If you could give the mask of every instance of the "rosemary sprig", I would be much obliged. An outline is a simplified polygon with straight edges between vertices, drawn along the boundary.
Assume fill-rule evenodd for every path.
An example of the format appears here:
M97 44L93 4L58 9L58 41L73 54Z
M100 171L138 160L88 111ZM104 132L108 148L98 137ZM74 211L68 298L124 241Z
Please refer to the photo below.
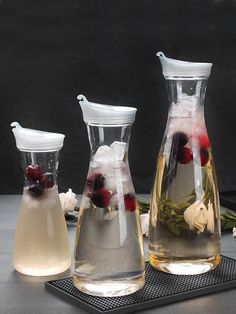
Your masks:
M148 213L148 212L150 208L150 202L144 198L140 196L136 196L136 197L138 204L140 214L143 214Z
M228 209L221 213L220 217L221 221L221 229L224 230L228 230L234 228L232 227L236 227L236 212L232 211Z
M186 203L190 203L191 205L192 200L187 200L189 201L178 205L179 213L177 213L177 210L172 207L171 212L169 207L162 210L165 211L166 209L166 213L164 215L163 220L168 219L168 227L172 232L176 234L180 234L180 229L186 229L183 213L181 213L181 209L183 211L186 207ZM221 227L222 231L229 230L236 226L236 212L228 209L226 209L221 213L220 217L221 223ZM150 207L150 202L145 199L141 197L137 197L137 199L140 211L140 214L146 213L149 211ZM172 219L169 218L172 217ZM174 205L176 204L171 204Z

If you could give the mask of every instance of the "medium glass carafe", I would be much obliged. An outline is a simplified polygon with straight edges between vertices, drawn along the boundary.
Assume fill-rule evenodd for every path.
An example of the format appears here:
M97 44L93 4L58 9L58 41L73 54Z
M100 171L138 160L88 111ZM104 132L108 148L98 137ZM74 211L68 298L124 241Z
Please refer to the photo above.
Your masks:
M13 253L13 264L15 269L19 272L27 275L38 276L45 276L57 274L63 272L70 267L71 262L68 233L63 212L58 195L58 189L56 180L57 174L59 151L63 145L64 135L23 128L16 121L10 125L14 127L12 130L15 136L17 148L21 151L22 164L24 171L25 181L16 230Z
M91 150L91 156L86 183L80 207L74 253L74 271L73 282L77 288L86 293L99 296L117 296L129 294L141 288L144 283L144 271L145 267L143 253L143 242L140 224L139 212L130 173L128 161L128 145L132 123L135 118L136 108L104 105L89 102L83 95L78 96L87 127Z
M169 101L169 111L167 125L157 161L156 175L152 192L151 201L149 243L149 261L156 269L175 274L198 274L211 270L220 263L220 228L219 201L213 156L205 124L204 113L204 100L206 87L212 64L208 63L191 63L167 58L160 51L159 56L166 81Z

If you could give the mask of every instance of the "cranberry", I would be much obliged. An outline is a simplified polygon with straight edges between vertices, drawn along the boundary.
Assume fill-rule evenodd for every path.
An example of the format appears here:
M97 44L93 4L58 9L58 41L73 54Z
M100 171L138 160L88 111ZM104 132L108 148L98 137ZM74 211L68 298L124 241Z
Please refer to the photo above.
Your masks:
M182 132L176 132L173 136L173 143L174 147L178 149L178 147L182 147L186 145L188 141L188 137L187 134L186 134Z
M105 208L109 206L110 201L111 197L111 193L106 189L104 188L100 188L102 189L98 189L92 193L91 198L91 200L95 206Z
M209 159L209 154L207 150L206 149L202 149L200 150L200 154L201 166L204 167L206 165Z
M98 173L99 174L95 174L88 177L86 182L86 186L92 191L93 191L103 188L105 183L105 178L102 174Z
M190 162L192 159L192 154L191 150L187 147L181 147L178 149L177 156L177 161L182 164L186 164Z
M43 186L39 183L41 182L36 181L36 182L30 185L28 189L29 193L33 196L35 197L39 197L43 194L44 190Z
M53 173L52 173L46 172L48 173L44 173L41 178L40 181L40 182L44 187L45 188L52 188L54 185L54 177Z
M41 169L39 165L28 165L30 166L26 167L25 171L25 175L27 179L31 181L35 181L40 180L42 173L41 174Z
M210 145L209 139L207 135L203 134L198 136L198 141L200 149L207 149Z
M136 204L137 206L135 195L130 193L126 194L124 197L124 201L126 210L130 211L131 212L135 211L136 209Z

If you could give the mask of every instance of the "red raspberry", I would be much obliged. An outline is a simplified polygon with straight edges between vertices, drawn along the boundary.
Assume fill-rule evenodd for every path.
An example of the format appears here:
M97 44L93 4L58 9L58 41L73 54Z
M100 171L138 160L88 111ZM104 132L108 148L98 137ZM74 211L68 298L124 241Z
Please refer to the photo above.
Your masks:
M39 165L28 165L30 166L26 167L25 171L25 175L27 179L34 182L35 181L40 180L41 176L42 176L41 169Z
M124 196L124 201L126 210L130 211L131 212L135 211L136 210L137 202L136 204L136 199L134 194L129 193Z
M40 181L38 181L34 183L29 186L28 190L31 195L31 196L35 197L39 197L43 194L44 190L43 186L38 182Z
M207 135L203 134L198 136L198 141L200 149L207 149L210 145L209 139Z
M95 206L99 207L104 208L108 207L110 202L111 197L111 193L106 189L104 188L100 188L102 189L98 189L92 193L91 198L91 200Z
M54 175L52 173L46 172L48 173L44 173L41 178L40 181L40 182L44 187L45 188L52 188L54 185Z
M200 154L201 166L204 167L206 165L209 159L209 154L207 150L206 149L202 149L200 150Z
M173 136L173 142L174 148L175 146L178 150L178 147L181 147L186 145L188 141L188 137L187 134L186 134L182 132L176 132Z
M191 150L187 147L179 147L177 154L177 161L182 164L186 164L190 162L192 159L192 154Z
M88 177L86 183L86 189L90 189L90 191L93 191L103 188L105 183L105 178L102 174L98 173L99 174L94 174Z

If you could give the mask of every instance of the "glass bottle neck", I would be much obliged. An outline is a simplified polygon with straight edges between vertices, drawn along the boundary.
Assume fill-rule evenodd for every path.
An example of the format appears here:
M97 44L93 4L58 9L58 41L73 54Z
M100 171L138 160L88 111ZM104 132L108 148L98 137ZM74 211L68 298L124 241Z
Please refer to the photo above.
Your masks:
M21 151L21 155L22 165L24 173L25 179L25 185L29 185L29 181L38 181L39 177L43 178L46 174L47 178L47 179L51 179L49 185L56 184L57 184L57 175L59 160L59 151L45 152L29 152Z
M192 116L196 112L200 110L200 108L204 106L205 93L207 85L207 78L195 79L185 79L180 78L180 79L166 79L167 86L168 98L170 107L169 114L172 116Z
M87 127L90 145L92 157L95 154L99 147L104 146L110 146L115 142L123 142L127 144L126 147L126 151L127 153L131 129L131 125L129 124L115 125L103 125L87 124Z

